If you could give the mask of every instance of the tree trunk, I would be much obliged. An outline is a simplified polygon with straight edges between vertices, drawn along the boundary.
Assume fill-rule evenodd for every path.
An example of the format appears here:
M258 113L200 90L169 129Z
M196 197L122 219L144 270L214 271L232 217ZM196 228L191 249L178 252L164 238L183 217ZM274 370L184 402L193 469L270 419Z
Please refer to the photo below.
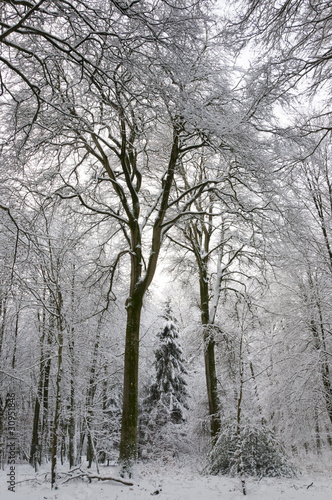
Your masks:
M87 468L91 468L94 456L94 446L92 440L93 438L91 434L91 430L90 428L91 424L91 420L89 419L87 419L87 461L88 463Z
M69 346L71 366L70 387L70 413L68 430L69 438L69 448L68 446L69 464L71 469L75 464L75 423L76 425L75 418L75 366L74 343L74 330L72 327L71 332L71 337L69 340Z
M209 406L211 435L213 438L217 436L220 431L221 425L220 419L219 400L217 384L215 357L215 342L211 337L212 333L210 328L207 325L204 331L204 351L205 369L207 388Z
M74 465L78 465L81 464L83 451L84 443L86 434L83 428L83 425L81 424L79 441L78 444L78 448L76 458L76 464Z
M58 433L60 412L60 408L61 396L60 387L62 375L62 335L59 335L58 361L58 368L56 382L56 398L54 419L52 433L51 466L51 485L52 489L55 486L56 478L57 450L58 450Z
M41 376L41 380L39 384L38 390L38 394L35 400L34 418L33 423L32 441L31 442L30 458L29 462L31 466L35 468L35 471L37 471L37 464L40 464L40 452L39 433L40 411L40 395L42 391L42 374Z
M94 455L94 446L92 433L93 417L93 408L94 398L96 390L96 378L97 364L100 344L101 326L102 316L99 321L97 331L91 363L90 370L90 376L88 388L87 392L86 405L87 416L86 417L87 446L87 454L88 468L91 467Z
M0 298L0 357L1 355L4 342L5 327L7 310L7 295L3 296L5 297Z
M75 399L74 386L73 379L71 379L71 386L70 391L71 389L70 400L70 416L68 434L69 432L69 447L68 451L69 457L69 465L71 469L75 464L75 408Z
M43 450L49 452L50 447L49 438L48 412L49 406L49 384L50 380L51 360L52 359L48 358L45 363L44 373L43 378L43 384L42 407L42 421L41 444L41 451L40 449L41 456L41 460L43 455Z
M325 352L321 354L324 358L322 362L321 373L322 371L322 380L324 388L324 394L326 406L327 413L331 423L332 425L332 390L329 367Z
M17 310L16 315L15 325L14 336L13 357L12 355L12 369L14 370L16 366L16 361L17 343L18 330L19 320L19 310Z
M56 324L54 315L51 314L46 322L46 312L43 308L42 324L43 332L47 333L47 341L43 357L43 367L41 371L42 375L42 386L41 409L41 428L40 451L41 463L43 460L43 452L47 453L49 457L50 447L51 449L49 433L50 435L49 414L49 390L51 366L51 361L53 353L52 350L52 343L56 335ZM52 310L53 304L51 298L49 298L49 306ZM44 301L46 301L46 288L45 286Z
M140 321L143 299L142 293L136 293L129 301L127 307L127 317L126 340L125 352L124 375L123 402L122 425L121 431L120 454L119 459L123 466L123 470L131 476L131 467L136 460L137 450L137 427L138 405L138 388L139 344Z
M320 362L320 369L323 387L324 389L324 397L328 416L332 425L332 388L330 374L329 364L326 353L327 351L326 346L324 325L323 324L322 318L320 318L320 325L318 326L315 320L311 318L310 325L311 331L314 338L315 343L314 344L316 349L319 353L321 359ZM317 308L320 313L320 306L317 302Z
M31 443L30 458L29 462L31 466L35 468L35 471L37 471L37 467L41 462L41 450L40 427L40 418L41 402L43 402L43 386L45 382L44 378L45 374L44 344L46 332L45 314L45 310L43 308L42 315L41 319L38 312L38 316L39 324L41 325L40 350L40 370L38 387L37 394L35 401L34 415L32 437Z
M315 427L316 445L317 454L320 455L321 453L321 449L322 445L321 440L321 436L319 422L318 410L316 406L314 411Z
M75 406L75 380L76 376L75 369L75 329L73 326L69 328L69 336L70 334L69 342L70 364L70 414L68 431L69 437L69 448L68 446L69 464L71 469L75 464L75 451L76 447L75 438L76 433ZM71 321L74 321L75 313L75 272L76 268L74 263L72 271L71 296Z
M168 207L168 202L173 181L176 164L179 154L179 143L178 132L174 127L173 136L173 143L167 173L163 180L163 189L158 212L153 226L150 256L147 265L144 279L142 279L143 258L142 253L141 227L138 222L140 207L137 194L139 186L134 187L130 180L129 187L131 192L133 211L128 210L126 202L124 206L129 218L131 241L131 259L130 290L126 305L127 313L126 338L124 366L124 380L121 436L119 460L122 464L123 474L127 474L131 477L131 469L136 460L137 452L137 428L138 406L138 380L140 321L144 295L151 283L155 274L157 264L162 241L162 227ZM126 164L122 167L129 182Z
M61 294L59 291L57 294L58 301L56 313L57 313L58 325L58 365L56 381L56 394L55 409L53 426L52 433L51 467L51 488L56 487L56 468L57 462L58 440L58 433L60 416L61 396L62 365L63 339L63 328L61 312L62 306L62 299Z
M243 495L246 495L246 487L244 466L243 457L243 443L241 433L242 424L241 420L242 406L243 391L244 381L244 374L243 351L243 334L241 333L239 358L240 356L240 381L239 394L237 400L237 447L236 454L238 462L238 472L240 475L242 490Z
M215 344L213 336L213 327L209 323L209 299L208 280L206 275L201 272L200 281L201 320L204 328L204 352L205 370L209 408L210 420L210 427L211 437L215 438L220 431L221 426L220 417L220 405L218 393L215 357Z
M5 466L4 459L5 450L4 427L4 417L5 413L8 403L9 399L8 398L8 394L4 402L0 394L0 467L3 471L4 469L4 464Z

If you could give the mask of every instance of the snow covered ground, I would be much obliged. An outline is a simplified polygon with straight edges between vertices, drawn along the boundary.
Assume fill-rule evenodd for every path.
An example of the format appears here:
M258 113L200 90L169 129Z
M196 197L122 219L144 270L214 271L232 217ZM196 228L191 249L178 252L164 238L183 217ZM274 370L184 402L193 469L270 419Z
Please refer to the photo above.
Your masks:
M45 481L45 476L47 469L41 471L36 475L28 465L17 465L15 470L17 482L14 493L7 489L7 478L8 468L4 471L0 471L0 500L145 500L156 497L161 500L238 500L243 498L241 487L239 479L220 476L202 476L193 465L150 463L145 465L140 464L137 469L137 476L132 487L109 481L100 482L94 479L90 484L86 479L76 479L60 485L58 490L51 490L49 480ZM296 478L289 479L283 478L266 478L259 480L247 479L247 498L254 500L332 500L332 465L323 459L320 463L303 464L303 472L298 474ZM100 467L100 474L118 477L114 467Z

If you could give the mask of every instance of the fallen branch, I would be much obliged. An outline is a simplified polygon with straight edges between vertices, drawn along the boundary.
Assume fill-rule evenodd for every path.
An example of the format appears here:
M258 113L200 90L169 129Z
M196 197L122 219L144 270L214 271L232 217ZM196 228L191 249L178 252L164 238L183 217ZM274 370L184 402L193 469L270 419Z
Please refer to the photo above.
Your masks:
M42 483L42 478L44 478L44 483L46 480L46 478L48 473L47 472L45 473L41 473L37 475L35 476L37 477L23 479L19 481L16 481L15 484L16 485L26 482L32 481L33 482L37 482L37 484L41 485Z
M15 482L15 486L16 485L26 482L33 481L37 482L38 486L39 485L43 484L37 479L39 478L28 478L23 480L17 481Z
M118 482L125 485L132 486L134 485L134 483L123 480L124 479L117 478L110 476L102 476L98 474L92 474L87 471L83 470L80 468L76 468L72 470L71 470L67 473L63 473L66 475L70 474L75 471L78 470L81 472L79 474L71 475L65 479L62 483L63 484L73 479L82 478L86 477L90 482L92 479L96 479L102 481L111 481Z
M92 475L88 474L87 477L89 479L94 479L103 480L101 481L109 480L119 482L125 485L132 486L134 485L134 483L122 480L122 479L111 477L96 475Z

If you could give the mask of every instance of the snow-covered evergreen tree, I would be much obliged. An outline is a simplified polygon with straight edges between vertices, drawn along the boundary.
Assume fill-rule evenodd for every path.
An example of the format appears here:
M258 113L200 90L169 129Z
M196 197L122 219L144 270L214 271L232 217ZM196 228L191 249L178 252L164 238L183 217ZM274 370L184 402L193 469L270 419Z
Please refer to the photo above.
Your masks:
M160 343L154 353L155 357L154 363L155 371L150 384L145 390L145 396L142 403L139 427L139 453L142 458L153 455L155 457L169 453L175 457L186 445L181 424L185 422L185 411L188 407L187 402L188 397L187 384L185 378L187 372L184 363L183 351L179 339L179 333L177 321L173 314L170 301L166 301L163 317L164 322L157 336Z
M187 373L184 365L183 352L179 339L179 334L177 321L173 314L169 299L165 306L165 311L163 317L165 321L161 330L157 335L160 341L160 345L155 352L155 361L156 375L155 382L149 387L149 393L144 402L144 406L151 409L159 407L158 415L160 419L160 423L171 421L174 423L180 423L185 420L184 413L184 409L187 408L187 399L188 395L184 375Z

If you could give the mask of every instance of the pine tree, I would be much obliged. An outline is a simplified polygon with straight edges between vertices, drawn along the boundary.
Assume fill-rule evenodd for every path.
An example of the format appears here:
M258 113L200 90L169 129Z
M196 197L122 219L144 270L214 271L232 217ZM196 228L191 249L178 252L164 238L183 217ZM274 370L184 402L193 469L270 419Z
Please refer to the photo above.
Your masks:
M170 421L177 424L185 421L184 413L184 409L188 407L186 402L188 395L184 376L187 372L184 365L183 351L179 341L179 333L177 321L173 314L170 301L167 301L163 317L165 321L161 330L157 335L160 345L155 352L155 357L156 379L149 389L149 393L144 402L145 407L155 408L158 407L158 412L159 422L162 424Z
M139 453L143 459L146 453L146 458L150 455L156 456L160 454L171 453L174 457L185 445L180 423L185 422L185 409L188 409L187 401L188 395L186 381L184 377L187 372L184 364L183 351L179 339L179 333L177 321L173 314L170 301L166 301L165 311L162 317L164 321L163 326L157 336L159 340L159 345L155 352L155 358L154 362L155 372L152 383L146 390L146 396L142 403L139 427Z

